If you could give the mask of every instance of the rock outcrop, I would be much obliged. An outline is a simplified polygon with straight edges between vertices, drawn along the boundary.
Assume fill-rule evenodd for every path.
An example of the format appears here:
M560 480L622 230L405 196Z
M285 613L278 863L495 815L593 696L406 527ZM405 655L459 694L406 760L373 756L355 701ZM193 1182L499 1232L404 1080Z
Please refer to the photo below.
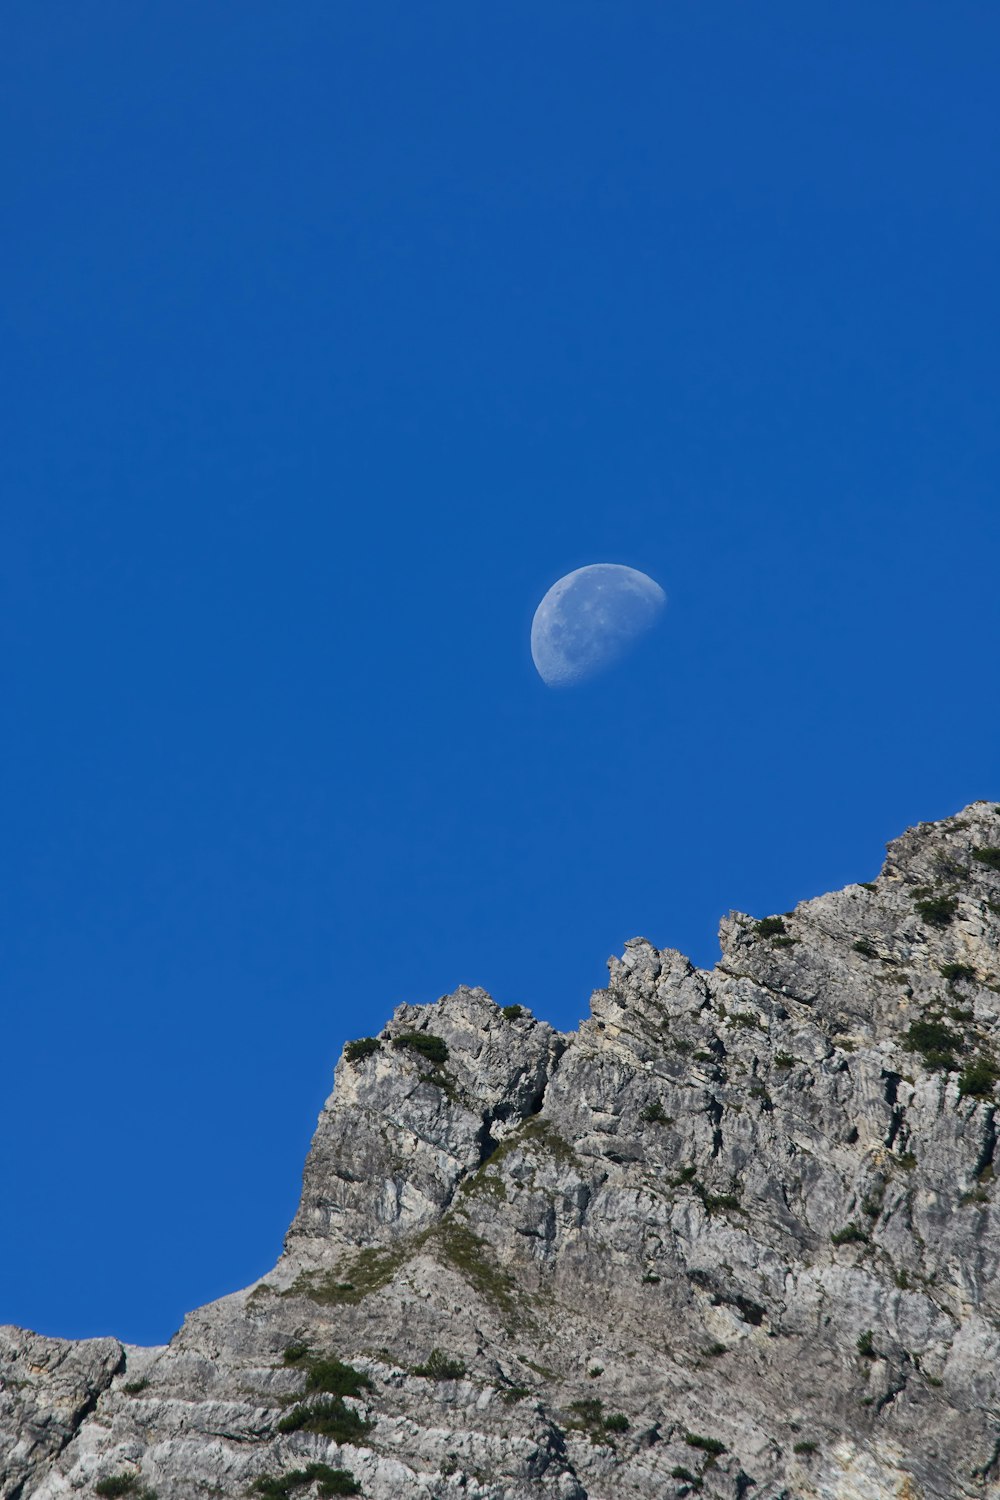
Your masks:
M891 845L880 877L760 920L734 912L722 923L722 961L709 973L640 939L629 943L577 1033L560 1034L519 1007L500 1008L481 990L463 988L432 1006L400 1008L380 1036L345 1048L305 1166L303 1198L277 1267L256 1285L192 1313L168 1347L142 1350L108 1339L74 1343L0 1330L0 1498L12 1500L155 1492L161 1499L356 1494L375 1500L666 1500L683 1495L756 1500L954 1500L1000 1494L1000 1229L995 1088L1000 1075L1000 808L978 802L954 819L915 828Z

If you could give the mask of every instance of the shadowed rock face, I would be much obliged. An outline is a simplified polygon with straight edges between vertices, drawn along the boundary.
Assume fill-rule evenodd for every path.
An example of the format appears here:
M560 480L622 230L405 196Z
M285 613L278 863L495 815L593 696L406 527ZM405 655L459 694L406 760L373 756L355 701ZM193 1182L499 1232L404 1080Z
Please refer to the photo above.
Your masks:
M348 1473L370 1499L668 1500L671 1496L944 1500L1000 1494L1000 1302L994 1083L1000 1069L1000 810L978 802L956 818L911 830L895 843L874 886L852 886L761 922L735 912L722 923L722 960L711 974L641 940L630 941L578 1032L562 1036L527 1013L503 1013L482 990L461 989L430 1007L400 1007L368 1055L342 1057L306 1163L302 1201L277 1267L256 1286L194 1312L165 1349L124 1348L111 1339L69 1344L6 1328L0 1335L0 1498L90 1497L101 1480L124 1474L165 1497L247 1496L261 1477L285 1478L289 1496L355 1492L310 1464Z

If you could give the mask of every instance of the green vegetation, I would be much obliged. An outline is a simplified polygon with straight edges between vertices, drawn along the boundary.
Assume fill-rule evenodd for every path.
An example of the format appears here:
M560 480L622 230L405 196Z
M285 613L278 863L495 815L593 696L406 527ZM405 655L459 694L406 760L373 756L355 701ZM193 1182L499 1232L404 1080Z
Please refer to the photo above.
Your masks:
M855 1222L851 1221L841 1229L831 1234L831 1243L836 1246L853 1243L859 1243L868 1244L870 1235Z
M506 1202L508 1197L506 1184L501 1177L488 1173L481 1167L473 1174L464 1180L461 1186L464 1194L471 1195L477 1194L491 1196L497 1200Z
M958 1065L955 1056L955 1050L962 1048L962 1038L939 1020L920 1020L910 1024L903 1045L907 1051L920 1053L925 1067L932 1070L956 1071Z
M900 1154L897 1160L899 1166L906 1171L911 1171L915 1169L917 1165L917 1159L914 1153L910 1152L905 1152Z
M435 1235L443 1259L457 1271L485 1301L491 1302L509 1315L514 1313L519 1306L516 1286L512 1278L500 1269L486 1243L474 1234L467 1224L454 1217L444 1220L437 1228Z
M974 967L965 964L954 962L940 966L939 972L950 983L956 983L965 981L974 982L977 977L977 972Z
M503 1402L508 1405L513 1405L528 1397L531 1393L530 1388L518 1385L511 1385L500 1392L500 1397Z
M992 846L988 846L973 849L973 858L994 871L1000 871L1000 847Z
M852 950L868 958L874 959L878 957L878 952L868 938L861 938L852 943Z
M555 1129L549 1122L535 1117L527 1121L516 1134L508 1138L504 1145L512 1144L517 1141L526 1142L536 1142L550 1153L559 1164L569 1166L579 1166L578 1159L572 1147Z
M877 884L870 882L861 882L860 885L862 889L872 893L876 893L878 889Z
M794 1454L802 1456L809 1456L818 1452L818 1446L815 1442L809 1441L801 1441L794 1444L793 1449Z
M702 1481L683 1466L677 1465L672 1468L671 1473L671 1477L682 1481L689 1484L696 1489L702 1489Z
M734 1011L729 1014L729 1019L731 1023L743 1028L765 1029L756 1014L751 1011Z
M400 1048L406 1048L415 1052L436 1066L443 1066L448 1058L448 1048L443 1039L426 1032L406 1032L393 1039L393 1045Z
M968 1064L959 1077L960 1095L978 1098L987 1098L992 1097L996 1083L1000 1080L1000 1069L990 1054L982 1053Z
M769 916L757 922L756 933L758 937L770 939L781 935L785 935L787 931L783 917L777 916Z
M483 1164L462 1183L462 1191L467 1194L487 1192L499 1199L507 1200L507 1189L502 1179L494 1175L495 1169L510 1155L529 1146L533 1143L548 1151L560 1164L578 1167L578 1160L572 1148L547 1121L532 1117L507 1136Z
M95 1494L109 1500L114 1500L118 1497L128 1496L133 1500L156 1500L155 1492L141 1484L137 1474L123 1473L98 1481L95 1486Z
M432 1072L422 1072L418 1075L420 1082L428 1084L442 1091L452 1102L459 1098L458 1091L452 1081L442 1072L436 1070Z
M345 1050L345 1056L349 1062L356 1063L381 1050L381 1042L375 1037L364 1037L347 1043Z
M731 1193L723 1194L713 1194L702 1188L698 1188L698 1192L706 1212L710 1215L716 1212L729 1211L742 1212L741 1199L736 1195Z
M122 1387L123 1392L131 1396L138 1395L147 1389L150 1383L147 1378L142 1378L135 1381L125 1383Z
M939 928L944 928L952 922L957 911L957 901L954 897L946 896L931 896L915 901L916 909L927 925Z
M795 1058L787 1053L778 1051L775 1055L774 1062L776 1067L782 1069L788 1069L794 1066Z
M340 1396L362 1397L364 1391L372 1389L372 1382L367 1376L350 1365L333 1358L312 1360L309 1364L306 1389L311 1392L318 1392Z
M293 1367L298 1366L311 1357L310 1346L302 1341L292 1341L283 1352L283 1362L286 1366Z
M590 1427L603 1425L603 1402L597 1398L588 1398L570 1403L569 1409L573 1412L582 1424Z
M716 1458L726 1451L726 1445L717 1439L687 1432L684 1440L688 1446L706 1453L712 1459Z
M367 1249L359 1252L353 1260L336 1273L301 1272L291 1287L280 1295L284 1297L302 1295L321 1305L353 1305L389 1283L401 1265L419 1250L429 1236L426 1231L388 1250Z
M520 1018L524 1013L524 1008L517 1003L512 1005L504 1006L501 1013L508 1021L514 1021Z
M460 1380L466 1373L466 1367L461 1361L451 1359L441 1351L435 1348L423 1364L413 1367L412 1372L415 1376L436 1380Z
M297 1404L277 1424L277 1432L288 1433L301 1430L326 1436L338 1442L357 1442L375 1425L346 1404L340 1396L331 1396L311 1404Z
M665 1113L660 1102L656 1101L643 1109L640 1115L642 1121L648 1123L669 1124L673 1123L672 1118Z
M874 1337L873 1330L868 1329L861 1333L858 1337L856 1344L857 1350L859 1355L865 1358L875 1359L877 1356L873 1342Z
M361 1487L349 1471L342 1469L334 1469L323 1463L310 1463L304 1469L294 1470L280 1478L259 1478L253 1485L254 1492L268 1500L287 1500L293 1490L318 1482L318 1495L324 1500L328 1497L361 1495Z
M721 1342L715 1341L708 1346L704 1351L705 1357L717 1357L726 1354L729 1350L727 1345Z
M615 1413L604 1417L602 1400L595 1398L590 1398L571 1403L569 1409L575 1414L577 1424L588 1431L592 1442L599 1443L607 1441L609 1434L620 1434L629 1430L630 1424L628 1419L623 1413Z

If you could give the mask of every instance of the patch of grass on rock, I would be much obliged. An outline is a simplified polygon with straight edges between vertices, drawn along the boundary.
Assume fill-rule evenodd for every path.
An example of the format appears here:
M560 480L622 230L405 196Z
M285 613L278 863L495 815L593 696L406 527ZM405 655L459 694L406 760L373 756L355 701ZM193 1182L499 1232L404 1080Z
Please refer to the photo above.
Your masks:
M348 1406L340 1396L333 1396L311 1403L301 1403L292 1408L277 1424L277 1431L283 1434L298 1431L305 1431L328 1437L338 1442L356 1443L370 1431L374 1424L353 1408Z

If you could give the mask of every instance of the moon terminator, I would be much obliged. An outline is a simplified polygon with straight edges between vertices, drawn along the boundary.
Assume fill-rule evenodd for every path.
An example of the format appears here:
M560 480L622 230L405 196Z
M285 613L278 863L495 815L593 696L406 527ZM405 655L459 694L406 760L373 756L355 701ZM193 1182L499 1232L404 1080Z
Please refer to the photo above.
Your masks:
M602 563L579 568L559 579L545 594L535 612L531 629L531 650L533 662L543 681L550 687L570 686L590 678L617 662L655 623L667 600L663 589L648 575L625 565Z

